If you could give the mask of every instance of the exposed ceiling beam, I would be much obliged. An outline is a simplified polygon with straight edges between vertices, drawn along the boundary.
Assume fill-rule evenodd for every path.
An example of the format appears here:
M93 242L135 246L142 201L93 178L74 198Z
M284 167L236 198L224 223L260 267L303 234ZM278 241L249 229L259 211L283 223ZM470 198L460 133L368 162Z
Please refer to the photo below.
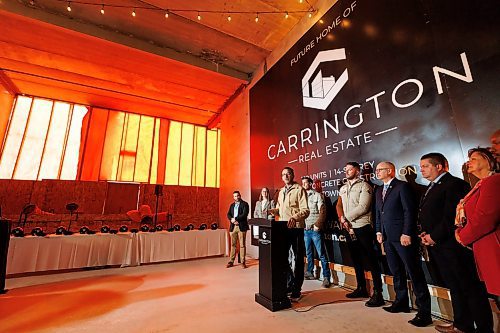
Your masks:
M215 127L219 124L221 117L226 108L233 102L248 85L246 84L241 84L238 88L233 94L233 95L229 97L221 107L209 120L207 124L207 129L211 129Z
M12 81L5 73L1 68L0 70L0 85L4 87L7 92L12 95L16 95L20 93L19 89L17 87Z
M104 91L110 93L117 94L147 101L159 103L167 105L174 107L179 107L199 111L211 113L215 113L214 111L202 108L197 107L192 105L186 105L141 95L134 94L122 91L115 90L97 86L89 85L79 82L64 80L57 78L51 77L35 74L9 69L4 68L0 68L0 82L3 83L2 76L11 83L14 88L16 87L12 82L4 73L7 72L18 74L25 76L52 81L58 82L95 90Z

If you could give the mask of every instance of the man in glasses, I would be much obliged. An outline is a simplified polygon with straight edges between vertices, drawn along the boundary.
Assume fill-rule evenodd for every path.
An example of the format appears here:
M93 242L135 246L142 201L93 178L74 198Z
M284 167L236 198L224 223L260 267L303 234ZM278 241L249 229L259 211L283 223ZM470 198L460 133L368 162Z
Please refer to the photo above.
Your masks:
M348 230L351 235L351 239L348 243L355 269L357 284L357 289L345 296L349 298L364 298L369 297L366 284L363 262L367 260L370 264L370 269L373 280L374 287L372 297L364 304L369 307L378 307L385 304L382 293L382 284L380 267L378 263L375 247L375 234L372 225L372 201L373 189L367 182L360 178L360 165L356 162L348 162L345 167L345 172L347 181L339 191L340 200L337 205L337 210L341 222L344 228Z
M409 184L395 178L396 171L394 163L388 162L380 162L376 168L376 177L383 182L383 186L378 187L375 195L376 203L376 229L377 241L384 244L388 264L394 279L394 287L396 294L395 300L392 305L383 308L390 313L410 312L409 303L409 297L407 285L407 273L413 285L419 310L415 318L408 322L416 327L424 327L432 324L431 311L431 300L418 252L418 243L416 219L416 201Z
M301 289L304 278L304 258L305 252L304 237L305 219L309 216L308 199L307 193L299 184L294 181L294 173L293 169L289 167L284 167L281 176L285 186L280 190L277 200L276 207L268 212L275 215L279 213L280 221L287 221L288 230L287 235L288 247L292 250L294 258L294 267L289 278L291 293L290 297L291 301L298 301L301 296Z

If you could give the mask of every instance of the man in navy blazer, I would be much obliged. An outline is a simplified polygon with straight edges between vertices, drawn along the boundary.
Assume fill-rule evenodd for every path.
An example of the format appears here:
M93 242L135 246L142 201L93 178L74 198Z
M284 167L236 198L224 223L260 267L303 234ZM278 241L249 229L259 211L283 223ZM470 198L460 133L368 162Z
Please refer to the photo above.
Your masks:
M228 268L233 267L236 254L236 248L237 242L239 242L240 248L240 256L243 268L247 268L245 259L246 251L246 233L249 229L247 218L249 211L249 204L241 199L241 195L239 191L234 191L233 196L234 202L230 206L227 216L230 222L230 229L231 245L230 260L226 266Z
M418 213L418 220L422 228L420 236L422 242L427 248L431 260L436 262L439 272L450 291L454 317L453 325L436 325L436 330L440 332L476 332L493 333L493 318L484 283L479 280L472 251L460 245L454 237L456 208L461 198L465 196L470 189L469 184L463 180L453 176L448 171L448 161L442 153L429 153L422 156L420 160L420 169L423 177L430 181L426 192L420 201Z
M376 199L376 226L377 242L383 243L389 267L393 275L396 298L391 306L383 307L387 311L392 313L405 312L410 312L409 305L409 298L407 286L407 275L409 275L414 287L418 312L415 318L408 322L416 327L425 327L432 323L431 312L431 300L418 252L418 241L416 219L416 200L409 184L395 178L395 165L390 162L380 162L376 168L376 177L385 184L377 188L375 195Z

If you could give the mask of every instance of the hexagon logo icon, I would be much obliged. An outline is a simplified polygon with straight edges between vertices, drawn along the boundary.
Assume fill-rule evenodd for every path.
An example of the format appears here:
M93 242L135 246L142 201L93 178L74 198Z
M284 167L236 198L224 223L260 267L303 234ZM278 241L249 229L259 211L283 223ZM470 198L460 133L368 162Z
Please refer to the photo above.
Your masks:
M321 64L326 62L342 60L346 60L345 48L330 50L320 51L315 58L302 79L302 84L303 106L306 107L324 110L327 108L346 83L348 80L348 73L347 69L344 70L337 80L334 76L323 77L321 69L313 78L313 75Z

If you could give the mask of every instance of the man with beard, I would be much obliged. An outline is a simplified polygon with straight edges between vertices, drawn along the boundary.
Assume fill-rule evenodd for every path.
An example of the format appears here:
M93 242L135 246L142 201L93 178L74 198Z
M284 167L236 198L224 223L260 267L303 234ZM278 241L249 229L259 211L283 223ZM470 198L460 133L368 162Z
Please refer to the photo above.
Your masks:
M373 280L374 287L372 297L364 304L369 307L378 307L385 304L382 293L382 284L380 267L378 263L377 256L375 249L375 234L372 225L372 207L373 189L367 182L360 178L360 165L356 162L348 162L345 167L345 171L347 182L342 187L339 192L341 199L337 205L337 210L341 222L344 228L348 230L351 236L351 241L348 242L356 274L357 285L357 289L345 296L349 298L365 298L369 296L366 286L363 259L367 260L370 264L370 269Z

